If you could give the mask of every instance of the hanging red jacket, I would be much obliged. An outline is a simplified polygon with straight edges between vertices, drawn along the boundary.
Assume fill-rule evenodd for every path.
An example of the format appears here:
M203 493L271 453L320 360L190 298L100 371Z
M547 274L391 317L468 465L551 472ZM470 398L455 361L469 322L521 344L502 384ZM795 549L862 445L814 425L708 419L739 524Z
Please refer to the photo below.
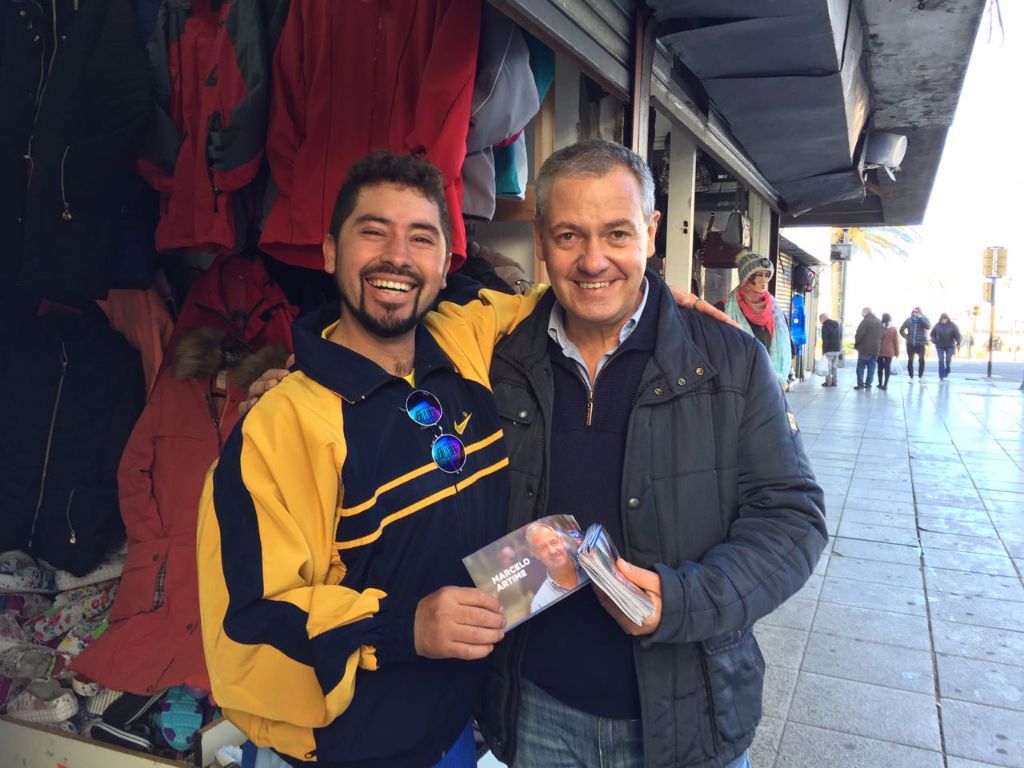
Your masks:
M152 141L137 165L141 175L162 194L160 220L155 234L158 250L193 248L210 252L229 253L243 248L247 224L246 205L236 194L253 180L261 164L266 129L270 59L287 0L193 0L189 3L161 3L156 29L147 49L156 77L156 104Z
M319 0L293 0L274 56L267 149L275 193L260 239L260 248L285 263L320 270L323 266L321 243L328 231L333 205L345 173L354 161L375 149L422 154L443 172L453 235L453 271L463 264L465 252L461 168L465 155L480 32L480 0L374 0L367 2L336 3Z
M140 694L152 693L172 685L189 684L209 691L200 630L195 542L198 501L206 473L238 418L238 406L251 382L266 368L282 366L291 350L291 322L297 314L259 260L240 255L219 257L188 294L172 340L173 360L167 362L124 450L118 473L120 505L128 539L127 560L107 631L74 660L75 671L110 688Z

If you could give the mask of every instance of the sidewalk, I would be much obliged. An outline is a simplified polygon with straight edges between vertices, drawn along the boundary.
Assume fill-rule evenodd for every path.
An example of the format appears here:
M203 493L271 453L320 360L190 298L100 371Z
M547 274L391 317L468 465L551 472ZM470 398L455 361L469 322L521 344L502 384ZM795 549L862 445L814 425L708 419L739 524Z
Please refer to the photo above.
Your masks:
M1015 380L991 384L981 377L956 376L940 383L929 360L930 377L909 382L904 368L886 390L853 391L853 368L842 369L837 388L821 388L821 379L811 376L789 393L817 476L825 490L831 544L805 588L755 627L767 662L765 715L752 751L753 768L981 768L988 765L1024 767L1024 457L1024 394Z

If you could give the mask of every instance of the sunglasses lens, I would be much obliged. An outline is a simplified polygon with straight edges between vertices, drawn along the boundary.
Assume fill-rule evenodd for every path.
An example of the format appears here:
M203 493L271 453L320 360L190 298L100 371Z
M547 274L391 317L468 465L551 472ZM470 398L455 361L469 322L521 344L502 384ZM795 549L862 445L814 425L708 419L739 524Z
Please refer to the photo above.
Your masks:
M465 448L461 440L452 435L443 434L434 441L431 450L433 460L442 471L449 473L458 472L464 466L466 459Z
M442 415L442 410L439 402L433 394L422 390L416 390L409 395L406 402L406 410L411 419L422 427L430 427L439 423Z

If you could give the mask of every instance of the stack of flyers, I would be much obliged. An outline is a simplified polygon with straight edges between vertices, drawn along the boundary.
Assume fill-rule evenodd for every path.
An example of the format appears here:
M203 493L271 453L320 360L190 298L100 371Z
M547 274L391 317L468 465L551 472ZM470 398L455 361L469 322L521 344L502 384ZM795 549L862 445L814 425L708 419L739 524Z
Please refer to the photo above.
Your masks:
M609 596L616 605L627 617L638 625L654 614L654 605L647 595L624 577L616 566L619 554L603 526L596 522L588 528L577 551L578 562L598 587Z

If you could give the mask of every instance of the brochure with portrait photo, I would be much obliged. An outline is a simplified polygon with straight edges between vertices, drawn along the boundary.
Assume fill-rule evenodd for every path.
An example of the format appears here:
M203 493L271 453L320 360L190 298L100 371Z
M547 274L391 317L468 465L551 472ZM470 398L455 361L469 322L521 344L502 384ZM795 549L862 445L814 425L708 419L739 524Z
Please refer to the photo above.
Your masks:
M465 565L477 587L495 596L501 603L505 611L506 629L510 629L588 584L590 579L580 567L577 558L577 550L584 535L572 515L551 515L515 530L463 559Z
M629 619L639 625L655 612L653 604L644 592L623 577L616 566L619 554L602 524L591 525L584 536L573 515L553 515L539 519L508 534L463 559L465 565L477 587L495 596L503 606L508 630L552 605L593 581Z

